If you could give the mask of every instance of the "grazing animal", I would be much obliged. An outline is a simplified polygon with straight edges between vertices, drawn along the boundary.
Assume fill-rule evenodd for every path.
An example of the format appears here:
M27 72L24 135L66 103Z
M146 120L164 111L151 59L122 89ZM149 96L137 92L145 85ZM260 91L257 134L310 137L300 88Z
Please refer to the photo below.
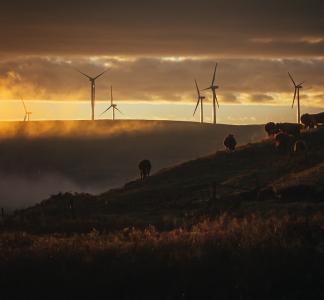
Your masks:
M301 117L301 122L304 124L305 128L309 128L310 129L316 127L320 125L324 125L324 112L320 112L322 113L314 114L303 114Z
M141 180L143 180L147 177L150 176L151 166L151 162L148 160L143 160L140 162L138 168L139 166Z
M282 133L278 133L275 137L275 146L277 151L282 154L286 154L291 153L291 150L293 138L292 136L281 132Z
M265 130L268 134L268 136L271 136L280 133L284 133L295 136L295 137L299 137L301 128L302 127L300 124L290 123L276 123L270 122L265 125Z
M230 134L225 138L224 143L225 147L232 152L233 151L234 151L237 144L237 143L235 139L234 135Z
M289 135L293 135L295 137L299 137L300 135L300 131L302 126L300 124L292 123L277 123L276 125L278 132L280 132L285 133Z
M265 131L267 132L268 136L272 136L276 134L277 133L278 133L276 125L274 122L270 122L266 124L265 127Z

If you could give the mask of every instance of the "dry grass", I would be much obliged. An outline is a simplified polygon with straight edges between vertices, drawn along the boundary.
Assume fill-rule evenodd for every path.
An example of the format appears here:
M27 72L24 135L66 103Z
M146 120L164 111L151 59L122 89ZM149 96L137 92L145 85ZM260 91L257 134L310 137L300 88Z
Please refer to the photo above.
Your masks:
M283 296L289 299L307 294L309 298L318 297L324 291L318 280L323 276L324 248L323 238L324 230L324 216L319 214L308 218L287 216L279 217L273 216L266 218L256 215L251 215L240 219L225 214L213 221L205 220L189 228L180 228L166 232L160 232L151 226L143 230L129 228L113 233L100 233L95 230L89 233L69 236L56 234L48 235L33 235L25 233L1 233L0 238L0 265L2 284L6 284L6 289L18 284L34 294L38 292L36 282L49 289L54 282L60 288L67 288L76 295L80 293L96 293L104 287L117 299L149 299L154 294L156 299L178 299L182 297L189 299L218 295L229 299L261 297L268 300L273 296Z

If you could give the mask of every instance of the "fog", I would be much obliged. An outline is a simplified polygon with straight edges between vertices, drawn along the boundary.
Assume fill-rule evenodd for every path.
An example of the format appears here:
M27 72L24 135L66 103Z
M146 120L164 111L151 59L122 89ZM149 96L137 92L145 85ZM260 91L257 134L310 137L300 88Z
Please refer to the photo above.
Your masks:
M11 122L0 124L0 205L8 210L29 206L39 202L54 194L67 191L78 192L101 193L113 187L121 186L127 182L138 177L138 162L143 159L150 159L153 166L153 173L165 167L171 166L180 162L200 157L214 152L223 147L222 142L227 134L232 133L236 136L239 143L244 143L258 140L264 136L263 126L246 126L214 125L184 122L158 121L122 121L81 121Z

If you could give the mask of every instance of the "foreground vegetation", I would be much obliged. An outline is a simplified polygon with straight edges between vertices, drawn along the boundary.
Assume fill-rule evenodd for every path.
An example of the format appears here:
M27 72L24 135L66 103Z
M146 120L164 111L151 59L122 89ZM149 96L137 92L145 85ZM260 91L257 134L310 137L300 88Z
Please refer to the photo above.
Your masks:
M268 299L321 299L324 295L322 281L324 274L324 216L320 214L307 217L295 217L287 215L279 217L274 215L267 218L255 215L238 218L225 214L212 221L205 220L191 227L161 232L150 226L143 230L129 228L113 233L100 233L95 230L87 234L77 234L70 236L56 234L52 235L34 235L21 232L9 233L3 232L0 236L0 251L1 289L2 295L18 296L22 293L41 297L44 288L52 292L48 297L97 296L104 291L107 297L117 299Z
M68 193L55 195L35 206L4 217L0 224L0 299L25 298L76 298L85 297L90 298L137 299L324 299L324 129L303 132L302 136L309 148L307 155L281 155L275 152L272 139L243 146L233 153L223 151L161 171L143 182L137 181L131 182L120 188L98 195Z

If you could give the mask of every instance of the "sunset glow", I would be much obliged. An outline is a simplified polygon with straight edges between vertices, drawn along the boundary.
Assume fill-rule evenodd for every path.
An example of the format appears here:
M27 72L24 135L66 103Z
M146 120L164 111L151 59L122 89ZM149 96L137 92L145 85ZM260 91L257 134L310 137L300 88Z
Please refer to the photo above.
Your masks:
M61 112L69 109L69 104L63 105L64 101L90 101L90 91L86 79L79 76L74 69L79 69L89 74L96 74L108 68L108 73L97 81L96 92L98 101L107 99L109 86L113 85L118 101L128 103L145 102L151 104L162 102L169 105L161 119L171 119L176 105L195 102L194 77L202 88L210 84L210 75L215 61L219 63L217 81L220 87L218 94L221 105L235 104L230 111L221 117L226 123L238 105L270 105L274 106L291 105L293 89L286 72L290 71L299 81L306 81L302 93L303 110L320 111L324 106L324 48L322 8L316 0L314 5L308 5L303 1L291 5L286 1L264 5L256 1L245 2L217 1L213 3L202 1L200 5L210 7L208 11L197 9L196 1L174 1L170 11L166 2L158 1L154 4L144 0L137 3L129 3L127 11L118 5L109 5L104 1L97 1L96 7L82 2L77 13L73 1L59 5L34 0L22 5L24 9L17 10L15 4L6 2L0 13L0 35L3 43L0 52L0 90L1 120L17 119L20 112L12 113L13 105L4 105L4 101L19 99L19 94L29 101L40 100L61 101L55 114L47 115L46 110L41 113L41 107L48 104L36 104L40 119L84 118L83 105L79 105L76 116ZM147 115L140 111L124 118L154 118L148 105ZM176 112L175 120L190 120L190 111ZM257 112L251 106L251 114L258 119ZM211 103L211 95L206 92L207 102Z

